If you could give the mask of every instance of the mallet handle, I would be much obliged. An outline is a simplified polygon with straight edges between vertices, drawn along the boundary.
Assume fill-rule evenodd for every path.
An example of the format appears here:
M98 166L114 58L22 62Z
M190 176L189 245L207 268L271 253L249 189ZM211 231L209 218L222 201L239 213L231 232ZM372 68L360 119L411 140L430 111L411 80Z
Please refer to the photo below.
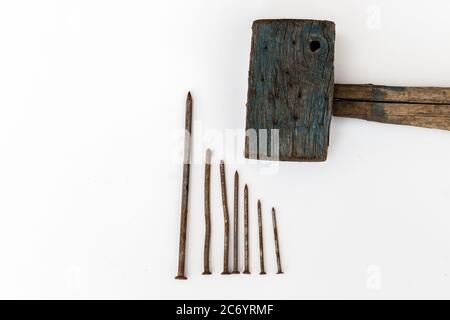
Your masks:
M333 115L337 116L355 118L385 123L407 125L448 130L450 130L450 88L428 87L395 87L372 85L335 84L334 89Z

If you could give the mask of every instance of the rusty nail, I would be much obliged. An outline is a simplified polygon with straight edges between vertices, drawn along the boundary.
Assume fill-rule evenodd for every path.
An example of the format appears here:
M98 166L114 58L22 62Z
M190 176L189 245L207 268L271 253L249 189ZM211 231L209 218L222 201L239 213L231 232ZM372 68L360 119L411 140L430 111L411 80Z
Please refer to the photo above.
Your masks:
M248 216L248 211L249 207L248 200L248 187L249 186L245 185L244 190L244 243L245 261L245 265L243 273L246 274L250 274L249 265L249 243Z
M283 272L281 267L281 263L279 246L278 233L276 215L275 210L276 209L272 208L272 217L274 236L275 246L276 252L277 264L278 270L277 274L282 274Z
M259 233L259 237L260 257L260 275L265 275L266 273L264 267L264 258L263 239L263 233L261 205L261 201L259 199L257 204L258 210L258 217Z
M205 229L204 252L204 270L203 275L211 275L210 266L210 260L209 256L210 246L211 226L210 209L210 182L211 160L211 155L212 153L210 149L206 149L205 169L204 192L204 199L205 221Z
M228 215L227 194L226 190L225 169L225 165L223 160L221 160L220 165L221 192L222 194L222 203L224 219L224 251L223 266L223 270L222 275L226 275L230 274L228 267L229 247L229 219Z
M186 239L188 207L189 182L190 166L191 131L192 115L193 101L190 91L187 96L186 103L185 126L184 153L183 173L182 184L182 199L181 206L180 229L179 248L178 271L177 275L175 279L183 280L187 279L185 272Z
M233 269L232 273L234 274L238 274L240 273L238 269L238 215L239 207L238 209L239 203L238 204L239 192L239 176L238 171L236 171L234 177L234 217L233 224L234 222L233 241L233 256L234 254L233 263Z

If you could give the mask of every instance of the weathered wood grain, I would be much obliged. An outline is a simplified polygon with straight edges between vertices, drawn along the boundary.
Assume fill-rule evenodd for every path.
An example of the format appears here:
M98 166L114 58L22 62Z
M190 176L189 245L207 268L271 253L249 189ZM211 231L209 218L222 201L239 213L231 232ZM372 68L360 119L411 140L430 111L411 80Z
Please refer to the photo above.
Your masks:
M413 103L432 104L450 104L450 88L430 87L415 87L393 86L387 86L368 84L335 84L334 91L334 98L336 99L365 101Z
M335 26L333 22L310 20L258 20L253 23L253 30L248 89L246 126L247 132L245 154L247 158L295 161L326 161L329 139L329 128L332 114L334 77L334 52ZM275 133L278 129L279 149L271 143ZM257 132L252 136L252 130Z
M334 97L333 115L343 117L357 118L372 121L385 123L407 125L448 130L450 130L450 88L422 87L393 87L370 85L347 85L335 84Z

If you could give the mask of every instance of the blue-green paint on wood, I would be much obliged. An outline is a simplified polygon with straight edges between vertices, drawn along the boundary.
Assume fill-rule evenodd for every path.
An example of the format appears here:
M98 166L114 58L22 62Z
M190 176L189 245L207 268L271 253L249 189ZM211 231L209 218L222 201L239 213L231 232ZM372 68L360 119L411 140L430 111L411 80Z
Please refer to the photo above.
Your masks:
M256 20L253 25L252 49L250 62L246 125L247 129L265 129L269 131L275 129L279 129L279 160L296 161L326 161L329 138L329 131L332 112L334 77L334 47L335 31L334 22L310 20ZM270 137L267 142L267 149L271 151L272 147ZM246 157L253 157L249 153L248 140L246 146ZM256 158L266 158L260 151Z

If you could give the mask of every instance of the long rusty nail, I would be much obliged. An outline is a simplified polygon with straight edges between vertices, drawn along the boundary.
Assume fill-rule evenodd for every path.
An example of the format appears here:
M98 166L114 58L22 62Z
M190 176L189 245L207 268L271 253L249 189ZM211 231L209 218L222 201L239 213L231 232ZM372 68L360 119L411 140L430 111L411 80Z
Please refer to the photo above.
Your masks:
M221 190L222 196L222 201L224 220L224 251L223 266L223 270L222 275L226 275L230 274L228 267L229 249L229 218L228 214L227 195L226 189L225 170L225 165L223 160L221 160L220 165Z
M239 202L238 204L239 192L239 176L238 171L236 171L234 177L234 217L233 224L234 222L233 240L233 253L234 257L233 262L233 269L232 273L234 274L238 274L240 273L238 269L238 210Z
M210 181L211 159L211 155L212 153L210 149L206 149L205 170L204 193L204 199L205 221L205 230L204 253L204 270L203 275L211 275L210 266L210 260L209 256L210 244L211 226L210 209Z
M266 273L264 267L264 258L263 239L263 235L262 216L261 203L259 199L257 204L258 210L258 217L259 233L259 237L260 257L260 275L265 275Z
M183 175L182 186L182 196L181 207L180 228L179 251L178 268L178 272L175 279L185 280L187 278L185 274L186 239L186 238L188 207L189 184L190 164L191 135L191 130L193 102L190 91L187 96L186 103L185 126L184 153Z
M245 185L244 190L244 237L245 267L243 273L246 274L250 274L249 265L249 243L248 214L249 205L248 200L248 187L249 186Z
M279 246L278 233L276 215L275 210L276 209L272 208L272 217L274 236L275 246L276 252L277 264L278 270L277 274L282 274L283 272L281 267L281 263Z

